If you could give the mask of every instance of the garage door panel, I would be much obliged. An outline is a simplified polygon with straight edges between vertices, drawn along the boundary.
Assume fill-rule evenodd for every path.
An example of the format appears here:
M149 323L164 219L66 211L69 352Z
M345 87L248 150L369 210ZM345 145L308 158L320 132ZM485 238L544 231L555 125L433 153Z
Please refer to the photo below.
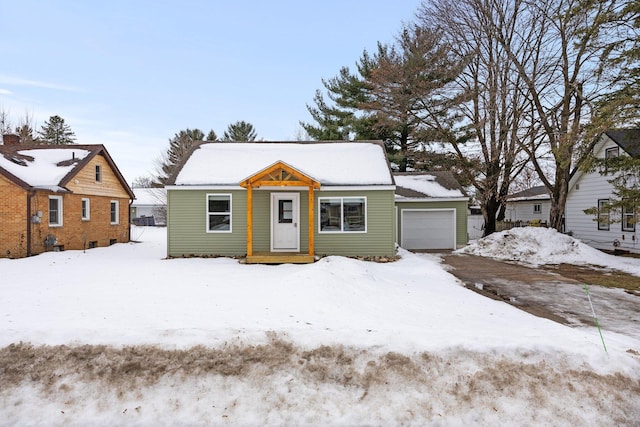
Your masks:
M442 211L438 210L432 211L414 211L402 210L402 246L406 249L425 249L429 250L448 249L453 249L455 245L455 215L454 211Z

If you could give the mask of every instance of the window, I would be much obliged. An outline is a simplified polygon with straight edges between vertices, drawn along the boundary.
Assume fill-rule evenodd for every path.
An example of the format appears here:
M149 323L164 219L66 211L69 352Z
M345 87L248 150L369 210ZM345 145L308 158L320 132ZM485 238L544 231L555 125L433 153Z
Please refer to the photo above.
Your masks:
M319 219L320 223L319 232L366 232L366 198L362 197L345 197L343 198L319 198L320 212Z
M535 203L533 206L533 213L536 214L541 214L542 210L541 209L541 203Z
M613 158L618 156L619 154L619 147L615 146L617 147L612 147L605 149L605 159Z
M231 194L207 194L207 232L232 232L231 214Z
M81 214L82 220L86 221L90 219L90 199L86 198L82 198L81 205Z
M293 200L279 200L278 213L279 211L278 220L279 223L293 223Z
M635 207L628 205L625 202L622 207L622 231L635 231Z
M598 199L598 230L610 230L609 211L609 199Z
M101 165L96 165L95 168L95 176L96 182L101 182L102 178L101 169Z
M63 201L62 196L49 196L49 226L54 227L58 227L63 225Z
M119 202L117 201L111 201L110 206L110 223L115 225L119 223Z

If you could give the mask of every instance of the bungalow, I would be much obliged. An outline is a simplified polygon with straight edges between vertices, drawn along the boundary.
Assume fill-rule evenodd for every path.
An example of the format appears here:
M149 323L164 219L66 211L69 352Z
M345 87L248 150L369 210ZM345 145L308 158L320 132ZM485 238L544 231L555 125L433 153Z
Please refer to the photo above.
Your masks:
M397 243L405 249L414 250L450 250L465 245L468 241L467 223L468 203L469 198L465 196L462 188L451 172L447 171L436 171L423 173L393 173L396 185L395 203L396 209L396 229Z
M167 256L246 256L248 263L283 262L312 263L317 255L372 256L392 256L395 252L394 229L394 182L382 143L377 141L356 142L272 142L264 143L202 142L193 147L167 184Z
M598 171L588 172L578 170L571 176L565 210L565 230L575 237L596 248L606 250L623 250L640 254L640 247L636 224L636 212L631 209L620 213L618 217L613 217L606 207L610 199L614 198L613 187L609 182L611 176L601 175ZM605 158L622 155L640 158L640 129L607 130L600 138L593 150L594 155L599 158ZM600 210L597 216L584 214L584 209L596 207Z
M129 241L129 204L134 195L103 145L21 145L16 135L4 135L4 144L0 146L0 217L2 224L0 231L0 257L18 258L34 255L49 250L82 249Z
M509 194L506 198L505 220L511 222L519 223L526 225L534 223L543 224L548 224L550 216L551 198L550 194L546 186L542 185L529 188L515 193Z

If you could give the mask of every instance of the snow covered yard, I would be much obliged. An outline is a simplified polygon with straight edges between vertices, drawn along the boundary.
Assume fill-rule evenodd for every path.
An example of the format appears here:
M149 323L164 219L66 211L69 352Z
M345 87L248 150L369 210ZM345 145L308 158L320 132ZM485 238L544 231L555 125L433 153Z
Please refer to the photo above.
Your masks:
M634 425L640 417L640 342L626 336L614 337L605 353L596 330L573 329L525 313L506 304L490 300L464 288L440 266L437 257L401 252L402 260L385 265L332 256L310 265L242 265L231 259L165 259L165 229L133 227L132 237L142 242L89 250L48 253L22 260L0 260L2 297L0 303L0 425L282 425Z

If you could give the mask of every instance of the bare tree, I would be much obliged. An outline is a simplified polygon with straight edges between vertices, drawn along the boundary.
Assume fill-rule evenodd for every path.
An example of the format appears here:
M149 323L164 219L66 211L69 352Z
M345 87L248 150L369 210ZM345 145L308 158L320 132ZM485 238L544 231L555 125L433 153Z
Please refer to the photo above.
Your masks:
M600 25L615 9L617 0L515 0L512 8L491 16L486 7L478 11L487 15L486 25L506 53L518 76L524 83L524 94L530 104L526 119L530 132L522 146L527 153L542 182L549 190L551 197L550 226L562 230L569 181L572 170L583 162L585 157L580 149L586 141L588 149L594 135L604 130L585 126L591 121L593 114L592 105L602 93L597 77L597 66L602 50ZM552 164L551 173L544 167L547 162ZM509 24L515 15L515 25Z
M494 232L496 220L504 216L504 201L514 177L523 167L524 161L520 148L521 139L526 138L527 131L523 132L524 112L528 104L523 96L524 85L510 61L505 45L519 53L520 47L512 45L516 42L510 39L498 40L489 23L499 15L504 15L501 25L506 33L513 30L517 22L508 0L442 0L431 3L424 3L418 15L420 26L434 28L445 37L452 51L465 66L447 88L449 96L454 98L453 107L445 114L425 102L421 114L423 123L437 133L439 139L449 145L458 157L461 163L466 165L465 172L476 191L476 198L480 203L485 222L485 236Z

